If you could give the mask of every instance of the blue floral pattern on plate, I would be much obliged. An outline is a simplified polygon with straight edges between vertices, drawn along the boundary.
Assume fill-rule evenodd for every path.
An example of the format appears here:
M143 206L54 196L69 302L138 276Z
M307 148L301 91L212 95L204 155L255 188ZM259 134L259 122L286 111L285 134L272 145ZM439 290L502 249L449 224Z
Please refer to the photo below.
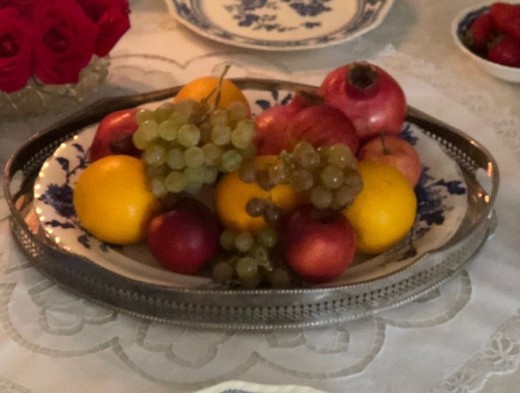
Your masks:
M266 50L301 50L332 45L346 41L377 27L381 24L394 0L355 0L351 1L337 0L224 0L217 2L209 0L167 0L170 10L179 22L202 36L231 45Z
M87 152L95 132L94 125L82 131L71 140L61 145L45 163L35 184L35 208L42 226L49 237L68 251L83 255L103 266L118 273L132 278L163 285L194 286L211 285L211 280L201 277L188 277L164 271L149 254L143 245L119 247L114 247L99 241L83 229L75 216L72 201L72 191L76 180L81 172L88 165ZM388 274L408 266L429 250L442 246L455 234L466 213L467 205L467 190L461 173L456 163L447 156L437 142L430 138L417 126L406 122L401 135L415 146L421 157L423 165L421 178L415 190L418 198L418 211L416 223L408 239L393 250L357 264L349 268L340 281L331 284L361 282ZM245 92L253 106L253 112L258 113L274 105L288 103L292 97L292 93L287 91L267 90ZM159 105L155 103L149 106Z

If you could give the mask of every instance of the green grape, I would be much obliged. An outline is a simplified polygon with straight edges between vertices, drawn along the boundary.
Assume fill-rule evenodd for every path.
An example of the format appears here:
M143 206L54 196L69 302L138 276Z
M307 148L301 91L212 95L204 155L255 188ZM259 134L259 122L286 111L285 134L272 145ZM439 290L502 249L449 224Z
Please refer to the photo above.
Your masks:
M235 247L235 242L236 232L230 229L226 228L221 233L219 238L219 242L222 248L229 251L234 249Z
M251 217L258 217L262 216L265 210L266 204L267 204L265 199L261 198L253 198L247 202L245 210Z
M136 121L139 125L145 121L150 120L154 120L154 112L148 109L143 108L138 110L135 116Z
M132 141L135 147L141 150L144 150L148 144L148 140L146 140L143 133L138 129L137 129L132 136Z
M198 123L198 125L201 135L200 142L198 143L203 144L212 143L211 134L212 130L212 126L209 122L205 121L206 122Z
M347 145L341 144L332 145L328 151L328 163L332 165L341 169L345 168L350 167L355 164L355 157L351 150Z
M218 262L213 266L212 271L212 276L215 282L224 284L229 282L233 278L234 270L230 263L223 262Z
M174 111L176 106L172 103L170 102L166 102L162 104L154 111L154 117L156 121L160 124L162 122L168 119Z
M255 158L256 156L256 146L253 144L250 145L250 146L244 149L238 149L239 152L243 159L244 160L251 160Z
M184 156L184 152L179 148L173 148L168 151L166 157L166 162L169 167L174 170L180 170L184 168L186 164L185 161Z
M206 165L215 166L219 163L222 155L222 148L210 142L205 144L201 147L204 153L205 163Z
M179 129L177 135L177 139L180 144L185 147L195 146L199 143L201 136L199 128L194 124L183 124Z
M263 190L268 191L272 189L275 185L271 180L268 169L264 170L260 170L256 171L256 182Z
M201 147L196 146L192 146L187 148L184 152L184 160L186 164L186 166L190 168L194 168L199 167L203 165L205 161L205 156L204 152Z
M150 180L150 187L152 194L159 198L160 198L166 195L168 191L165 184L165 179L160 177L156 177Z
M249 119L245 120L241 120L233 130L231 133L231 141L234 146L239 149L245 149L249 147L253 142L255 131L254 122Z
M310 198L311 203L316 207L320 209L325 209L330 207L333 201L334 197L332 191L323 185L320 185L312 189L311 193Z
M138 128L135 132L139 131L142 135L140 137L144 140L149 142L157 138L158 136L158 125L156 121L152 119L148 119L140 123Z
M166 150L161 144L154 143L147 146L144 152L142 157L146 164L156 167L161 166L166 162Z
M269 271L270 270L272 269L269 258L269 252L267 248L258 244L254 244L252 248L249 250L248 255L252 257L257 263L260 266Z
M358 171L354 169L350 168L347 168L344 173L344 184L356 190L356 193L360 191L362 187L362 179Z
M324 186L330 189L334 189L338 188L342 185L344 180L344 176L343 171L339 168L329 165L321 171L320 176L321 181Z
M205 176L204 171L202 167L197 167L193 168L187 167L182 170L187 182L187 186L186 189L192 191L197 191L204 183Z
M167 120L177 124L179 128L181 125L189 123L191 112L186 112L179 108L180 104L176 104L175 109L175 110L170 116Z
M165 177L164 184L167 190L172 193L179 193L185 190L187 186L187 180L183 173L178 171L172 171Z
M249 110L247 106L243 103L238 101L236 101L232 103L227 107L228 113L228 117L229 121L233 123L237 123L241 120L246 118L249 114Z
M272 248L277 244L278 240L278 235L276 230L274 226L272 225L266 225L266 226L262 228L260 232L258 234L256 240L258 244L267 248Z
M269 275L269 282L273 288L287 288L291 287L291 277L289 273L285 270L281 268L274 268L272 272Z
M189 100L184 100L175 104L176 111L175 114L176 115L179 113L183 113L187 115L191 115L201 110L201 104L198 102L194 100L188 99Z
M217 167L213 166L205 166L203 167L204 173L204 184L211 184L215 182L217 180L219 172Z
M222 154L221 159L221 167L224 172L233 172L239 169L242 162L242 157L238 151L234 150L228 150Z
M213 126L227 126L228 124L228 112L224 109L216 109L211 113L210 118L210 124Z
M152 179L156 177L165 177L170 171L170 170L167 165L162 164L164 165L156 166L146 166L146 173L148 177Z
M320 156L319 154L310 143L304 141L298 143L293 150L293 158L298 165L303 169L310 169L318 167L320 164Z
M286 166L282 160L277 160L274 165L272 165L269 169L269 177L272 183L276 185L281 184L283 184L287 182L289 177L288 170Z
M252 183L256 181L256 170L255 165L253 161L247 161L243 163L242 164L239 169L239 176L242 181L248 183Z
M237 262L235 268L236 273L241 280L248 280L258 275L258 265L254 259L248 256L240 258Z
M314 179L312 173L307 170L303 169L295 169L291 174L289 180L290 184L296 192L306 191L312 188L314 184Z
M346 185L342 185L342 186L335 190L332 203L331 202L331 207L337 210L343 209L352 203L358 191L354 188Z
M246 252L251 249L251 248L254 244L254 237L249 232L245 231L241 231L236 234L234 241L235 247L239 252Z
M280 220L282 213L280 208L274 204L272 203L266 205L264 212L264 218L266 222L270 223L274 223Z
M213 143L220 146L224 146L230 143L231 137L231 131L230 127L217 125L218 126L214 126L211 130L211 139Z
M240 278L240 283L244 288L251 289L257 288L261 283L262 280L260 275L256 273L256 275L246 278Z
M175 140L177 137L178 130L179 126L179 123L169 119L170 120L166 120L159 124L158 129L158 133L159 137L166 141L170 142Z

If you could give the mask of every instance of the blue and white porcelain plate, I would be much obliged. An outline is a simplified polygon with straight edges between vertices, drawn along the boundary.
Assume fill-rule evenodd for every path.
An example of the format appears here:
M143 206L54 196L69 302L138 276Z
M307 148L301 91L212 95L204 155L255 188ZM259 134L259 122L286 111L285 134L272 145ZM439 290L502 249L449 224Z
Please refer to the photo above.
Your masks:
M380 25L391 7L393 0L218 0L166 0L170 10L179 22L193 31L207 38L231 45L262 50L283 51L310 49L338 44L358 36Z
M173 287L206 287L215 285L208 278L181 275L166 271L156 262L143 245L116 247L99 241L82 228L75 214L72 202L72 196L74 185L80 174L88 165L88 150L95 133L97 124L80 131L75 137L61 145L43 165L34 186L34 206L41 225L47 236L59 246L70 252L86 257L102 267L125 277L142 282ZM364 282L384 277L408 267L428 252L443 246L454 236L466 214L468 207L468 192L460 168L443 150L439 144L415 124L405 123L402 135L415 146L421 158L423 167L421 179L415 190L418 198L418 212L416 222L408 238L394 249L368 260L359 260L340 277L325 285L334 286ZM287 103L293 95L291 91L266 90L245 90L245 92L255 114L277 103ZM149 107L156 107L160 103L151 103Z
M198 391L195 393L270 393L325 393L327 392L310 387L298 385L271 385L254 383L243 381L227 381Z

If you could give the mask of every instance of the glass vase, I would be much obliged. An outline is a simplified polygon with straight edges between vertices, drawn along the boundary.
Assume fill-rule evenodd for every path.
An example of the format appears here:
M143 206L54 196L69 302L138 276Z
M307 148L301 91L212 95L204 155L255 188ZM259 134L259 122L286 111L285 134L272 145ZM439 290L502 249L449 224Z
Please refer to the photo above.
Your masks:
M35 77L31 78L25 87L15 92L11 93L0 92L0 119L11 120L15 120L30 116L35 116L45 114L60 112L64 107L82 102L100 86L107 79L110 62L109 57L94 57L89 64L81 71L79 79L77 83L69 84L60 84L52 85L43 83Z

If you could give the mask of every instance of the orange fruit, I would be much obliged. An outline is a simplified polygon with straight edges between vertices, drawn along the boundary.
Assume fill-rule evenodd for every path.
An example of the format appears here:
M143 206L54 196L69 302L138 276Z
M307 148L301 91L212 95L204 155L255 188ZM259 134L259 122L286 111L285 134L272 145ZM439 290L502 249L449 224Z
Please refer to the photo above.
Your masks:
M148 180L143 163L140 159L125 155L110 155L96 161L87 167L80 175L74 187L73 194L73 204L78 218L82 226L94 236L100 240L108 243L124 245L139 242L144 238L147 225L154 214L158 212L160 205L159 201L151 192L148 185Z
M284 212L290 211L303 201L301 196L295 192L290 185L283 184L277 185L269 191L262 189L258 184L245 182L240 179L238 171L224 174L215 187L215 209L221 221L225 227L239 231L245 230L252 233L256 233L267 224L262 217L251 217L246 210L246 206L249 201L254 198L258 198L269 199ZM274 162L278 157L274 155L256 156L254 163L257 168L261 169Z
M216 97L216 91L219 81L219 77L205 76L193 80L182 87L174 99L175 102L179 102L187 100L193 100L199 102L212 94L208 102L210 105L214 105ZM245 105L250 114L250 107L247 99L241 90L231 81L224 79L222 82L219 107L223 109L228 109L230 105L236 102L239 102Z
M415 222L417 206L417 199L412 186L398 170L386 163L371 161L360 161L358 167L363 183L363 187L361 191L356 197L352 205L345 210L344 214L354 227L357 237L357 251L367 254L376 254L387 250L396 244L406 236Z

